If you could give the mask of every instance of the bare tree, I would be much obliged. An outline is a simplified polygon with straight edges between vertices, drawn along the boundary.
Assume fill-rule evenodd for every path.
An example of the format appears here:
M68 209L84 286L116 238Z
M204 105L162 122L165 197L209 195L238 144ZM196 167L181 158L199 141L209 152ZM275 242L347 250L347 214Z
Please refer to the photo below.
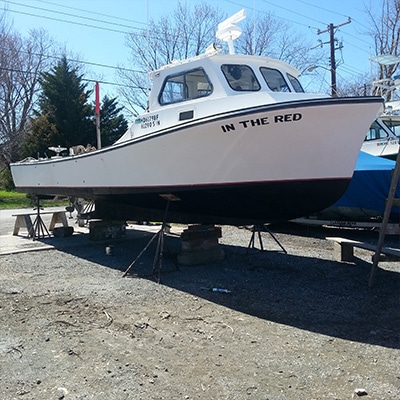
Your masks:
M39 87L38 79L47 61L46 56L51 43L44 30L32 30L26 39L9 29L3 24L0 34L0 40L2 44L0 48L0 163L4 165L17 160L19 156L19 147L26 128Z
M272 50L274 46L274 41L279 30L279 24L277 20L273 18L270 13L266 13L263 17L254 19L247 19L241 23L242 27L242 34L237 41L236 46L238 52L243 54L266 55L272 56Z
M301 71L305 71L309 67L318 64L322 57L322 52L319 50L310 51L312 44L304 40L304 35L294 29L291 25L276 18L270 13L266 13L261 16L259 15L254 19L246 19L243 26L243 33L238 39L237 44L238 52L245 54L251 54L276 58L286 62L296 67Z
M149 86L149 82L147 78L147 73L173 61L183 59L203 53L207 47L215 41L215 33L218 23L226 18L226 14L206 3L197 4L192 7L188 4L179 2L175 10L169 15L164 16L157 20L151 19L146 30L131 33L126 40L126 44L131 50L132 58L131 63L138 71L133 72L121 69L119 73L121 83L125 86L120 90L120 94L125 100L125 105L134 116L139 108L145 109Z
M192 8L186 3L178 3L176 9L169 15L161 17L158 21L150 20L148 29L130 34L127 38L127 45L131 50L133 56L132 63L138 70L135 74L125 70L120 70L120 77L124 87L119 91L124 100L126 106L134 116L139 108L145 109L150 84L146 78L145 72L156 69L175 60L179 60L198 55L204 52L208 46L217 41L215 36L218 24L227 18L226 14L208 4L203 3ZM304 41L303 36L288 25L275 18L269 13L265 13L255 19L248 19L240 23L243 33L235 44L238 53L259 55L275 57L292 64L301 71L305 71L309 67L318 63L321 58L321 51L314 51L310 52L311 44Z
M121 69L119 74L124 86L120 91L121 96L125 98L127 107L133 114L137 114L137 108L145 109L149 88L149 82L147 78L147 72L158 68L175 60L183 59L203 53L207 46L215 41L215 26L226 17L222 12L206 4L195 5L193 9L187 4L178 3L177 7L170 16L164 16L158 21L151 19L146 30L132 33L127 37L127 46L131 49L133 57L132 63L137 67L138 71L132 72Z
M371 86L369 74L360 75L354 79L350 79L346 80L342 78L339 85L337 87L337 93L339 97L350 96L368 96L371 92Z
M375 53L377 56L384 55L400 56L400 0L381 0L380 9L372 9L371 6L365 10L369 18L371 28L369 34L374 39L375 49ZM378 65L377 80L381 80L390 79L395 72L399 64L397 63L386 65L382 63ZM393 92L390 90L383 90L382 93L386 98L386 100L391 100ZM375 92L377 92L377 88L375 88Z

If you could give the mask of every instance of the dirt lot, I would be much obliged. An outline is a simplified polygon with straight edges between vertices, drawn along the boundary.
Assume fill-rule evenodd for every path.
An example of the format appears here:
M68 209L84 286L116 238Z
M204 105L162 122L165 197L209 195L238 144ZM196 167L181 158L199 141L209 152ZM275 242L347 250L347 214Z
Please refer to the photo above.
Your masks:
M154 251L150 247L132 271L141 277L121 277L123 272L150 239L150 233L131 234L126 240L114 243L113 255L106 255L104 243L94 242L62 249L29 252L0 256L0 399L271 399L348 399L360 397L379 400L400 399L400 262L381 262L374 289L368 288L371 252L357 250L358 263L334 262L331 242L324 240L325 235L337 236L337 232L329 232L302 227L275 227L275 233L289 254L284 254L268 234L263 234L268 252L245 251L251 235L247 230L224 226L221 242L226 255L225 261L199 266L181 266L177 271L166 251L160 285L150 275ZM179 251L180 243L177 237L167 237L167 244L173 255ZM376 243L377 235L349 232L350 236ZM212 293L210 287L227 288L231 293Z

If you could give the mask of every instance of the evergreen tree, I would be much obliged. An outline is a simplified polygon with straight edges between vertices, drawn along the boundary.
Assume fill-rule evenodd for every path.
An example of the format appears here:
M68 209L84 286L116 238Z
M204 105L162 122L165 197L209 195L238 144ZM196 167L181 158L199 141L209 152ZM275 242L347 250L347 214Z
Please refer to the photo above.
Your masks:
M39 107L31 121L30 132L26 137L22 150L25 156L36 156L37 153L41 154L46 153L49 146L72 147L80 144L85 146L96 142L96 132L93 120L93 108L88 102L91 91L85 89L87 85L82 83L82 76L78 74L78 70L70 66L65 55L50 72L43 73L40 82L42 89L38 103Z
M111 99L107 96L104 96L100 112L100 119L101 137L102 147L104 147L112 144L125 133L128 128L128 124L124 117L124 115L119 113L122 111L123 107L117 107L116 97Z

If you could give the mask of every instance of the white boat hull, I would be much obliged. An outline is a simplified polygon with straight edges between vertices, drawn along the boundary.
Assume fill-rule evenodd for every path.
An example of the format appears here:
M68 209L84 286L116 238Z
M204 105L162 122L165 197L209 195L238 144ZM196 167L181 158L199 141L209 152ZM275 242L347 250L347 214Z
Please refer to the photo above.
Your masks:
M356 98L316 99L243 109L188 122L100 150L76 156L57 158L41 161L15 163L10 167L18 191L39 194L67 195L95 199L98 216L124 217L121 219L162 216L168 198L175 200L170 203L169 220L188 222L264 222L290 219L306 215L327 207L338 199L345 191L353 173L358 154L366 132L382 105L380 98Z

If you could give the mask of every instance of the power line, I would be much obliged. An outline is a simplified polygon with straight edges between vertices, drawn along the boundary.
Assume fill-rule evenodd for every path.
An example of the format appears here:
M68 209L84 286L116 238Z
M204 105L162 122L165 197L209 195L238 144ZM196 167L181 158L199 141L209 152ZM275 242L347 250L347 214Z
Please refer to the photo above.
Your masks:
M350 33L346 32L346 36L348 36L359 41L360 41L366 45L370 46L371 44L372 43L363 40L358 37L353 35ZM359 47L353 43L352 42L351 46L358 49L358 50L363 51L369 53L369 51L368 51L363 48ZM340 31L340 30L341 29L337 30ZM353 23L353 20L352 21Z
M328 24L319 20L311 18L309 15L305 15L291 9L278 4L269 0L263 0L263 2L272 6L278 8L295 15L303 18L310 21L316 22L325 26L329 25ZM323 11L341 16L349 17L342 13L336 12L332 10L311 3L303 0L292 0L315 8ZM277 18L281 20L288 21L291 23L306 27L313 30L318 31L318 27L314 27L309 24L299 22L288 18L282 17L278 15L273 15ZM371 43L364 40L359 37L346 32L346 36L354 39L370 47ZM354 43L347 41L348 45L354 48L369 54L369 51L354 44ZM237 5L243 7L247 7L248 5L240 3L236 1L228 0L224 0L229 3ZM257 12L264 13L266 11L257 10L253 10ZM360 25L366 27L356 20L352 19L352 21L355 21Z
M129 32L117 30L115 29L107 28L76 22L64 20L59 18L51 17L48 16L44 17L44 16L26 12L13 10L7 10L10 12L29 16L46 19L49 20L77 25L96 29L104 30L117 33L128 34Z
M64 19L35 14L33 13L8 9L7 11L39 18L48 19L60 22L73 24L87 27L120 33L125 34L129 34L129 32L83 23L73 21L69 21ZM86 19L88 20L120 26L124 26L131 29L140 29L131 26L104 21L92 18L87 18L72 14L60 12L30 5L28 6L14 1L4 0L0 0L5 3L26 7L42 11L51 12L73 17ZM73 59L67 59L67 61L85 65L88 65L96 67L112 69L120 71L130 72L144 74L148 72L138 70L104 64ZM55 59L59 59L61 57L43 54L33 54L37 56ZM114 83L102 81L103 83L118 86L125 86ZM45 1L41 1L44 3L55 4ZM86 10L76 9L82 11ZM19 72L15 70L14 72Z
M309 6L313 7L320 10L324 11L341 16L342 17L349 18L349 15L345 15L341 13L336 12L314 4L308 2L303 0L295 0L298 2L306 5Z
M326 12L340 16L348 19L351 17L347 14L345 14L331 10L309 2L304 0L294 0L300 3L304 4L306 5ZM366 41L362 39L358 36L355 36L350 33L346 32L346 36L351 37L356 40L361 42L369 46L371 43ZM367 29L369 29L369 27L368 27L352 17L351 18L352 23L355 23ZM362 51L366 51L365 50L358 47L353 44L350 45Z
M73 59L68 59L67 57L67 61L76 63L81 64L85 64L100 67L118 70L127 71L125 72L142 73L148 73L145 71L143 71L132 69L121 67L113 66L105 64L96 63ZM60 56L54 56L48 55L41 53L29 53L36 56L41 57L56 59L60 59L62 57Z
M114 83L116 82L111 82L100 80L90 79L82 78L82 81L85 81L95 83L99 83L113 86L126 87L136 89L142 89L142 87L136 85L136 86L124 84Z
M126 35L132 32L125 31L99 26L83 23L75 21L69 21L64 19L41 15L36 14L28 12L21 11L9 9L7 11L19 14L31 16L39 18L81 26L107 31L119 33ZM32 6L25 5L14 1L4 0L0 0L4 3L8 3L49 12L61 14L78 18L81 18L98 22L103 23L119 26L123 26L132 29L143 29L121 24L117 24L110 22L99 20L91 18L82 17L78 15L64 13L53 10ZM145 73L147 72L120 67L97 63L93 62L89 62L80 60L75 60L69 59L68 61L99 67L125 71L128 72ZM45 55L41 55L43 56L56 59L60 57ZM52 3L43 1L45 3L54 4ZM86 10L76 9L82 11Z
M79 8L69 6L62 4L54 3L49 1L41 0L36 0L36 2L40 2L41 3L50 5L63 8L91 14L92 15L98 15L103 17L115 19L119 20L123 20L129 22L137 24L141 24L146 26L146 23L144 22L133 20L126 18L118 16L114 16L97 12L92 10L87 10Z
M39 7L16 2L8 0L2 0L9 4L11 4L39 11L44 11L50 13L61 15L69 17L78 18L82 20L86 20L88 21L101 23L124 28L133 29L142 29L140 28L136 28L129 25L101 20L94 18L73 14L47 8ZM46 19L51 17L45 16L39 16ZM117 32L124 33L129 33L127 32L114 30ZM74 23L76 22L62 20L61 21ZM81 23L77 23L85 26L87 26ZM96 26L90 25L91 28ZM106 30L107 28L102 27ZM36 16L38 14L33 14ZM56 20L60 21L60 19ZM82 11L84 10L79 10Z
M369 74L369 72L363 71L349 66L345 64L341 64L340 66L340 70L337 71L339 71L341 70L348 74L355 76L366 75L364 74ZM338 73L339 75L339 72Z
M143 31L145 28L126 24L107 21L99 18L87 17L73 13L58 11L54 9L23 4L21 2L10 0L0 0L0 2L43 12L53 13L90 22L95 22L100 25L95 25L90 23L68 20L50 16L46 16L31 12L12 10L7 10L11 12L22 14L38 18L46 19L64 23L72 24L105 31L120 33L126 35L132 33L118 28L126 28L132 30L139 30ZM92 15L114 19L122 20L128 23L146 25L145 23L124 18L116 17L97 12L55 3L50 1L42 0L35 0L47 6L63 8L69 10L78 11L80 14L85 13ZM268 0L263 0L263 2L284 10L286 15L288 13L294 14L309 21L317 22L319 24L324 24L321 20L314 19L309 16L299 13ZM95 66L102 68L119 69L129 71L143 73L141 71L125 69L103 64L88 62L77 60L70 60L75 62ZM293 0L312 7L339 15L343 15L303 0ZM317 28L304 23L301 23L292 19L276 16L276 18L287 21L298 25L317 30ZM248 9L249 4L241 4L240 1L224 0L228 3L240 6ZM367 51L348 42L349 45L362 51ZM157 34L154 29L151 35L156 38ZM255 12L266 13L266 11L259 10L254 9ZM359 40L359 38L346 33L350 37ZM112 26L116 26L115 30ZM99 24L106 24L106 26Z
M311 26L304 23L301 23L297 21L274 14L274 17L283 21L287 21L293 24L299 25L305 27L317 30L317 28ZM225 2L236 5L243 8L246 8L250 5L246 4L243 4L236 1L230 0L225 0ZM258 13L267 14L267 11L262 10L258 9L252 9ZM279 6L269 2L272 5L278 8L282 8L290 12L292 11L281 6ZM269 3L267 1L263 0L265 3Z
M95 83L96 82L108 85L114 86L127 87L136 89L140 89L141 87L136 85L136 86L124 84L120 84L115 82L111 82L102 80L95 79L81 78L82 81ZM13 72L23 74L35 74L35 72L26 70L17 69L4 67L0 67L0 70L9 72Z
M7 9L8 12L49 20L90 28L127 35L132 34L132 30L143 32L146 31L146 27L139 27L117 23L107 21L93 18L85 17L79 15L62 12L45 8L28 5L9 0L0 0L0 2L7 4L11 4L28 8L40 11L42 11L64 15L70 17L106 24L119 27L125 27L131 30L130 31L111 28L98 25L63 19L29 12L12 9ZM149 36L157 40L159 36L157 29L153 29ZM84 12L88 12L90 11L79 9L75 9ZM145 24L145 23L135 21L136 23ZM111 17L115 19L119 17ZM103 15L103 14L97 13Z
M134 26L111 22L94 18L84 17L80 15L62 12L56 10L24 4L16 1L8 0L0 0L5 3L11 4L45 12L61 14L70 17L77 18L86 20L130 29L141 30L145 28L139 28ZM131 32L100 26L85 23L46 16L10 9L8 11L15 13L46 19L50 19L58 22L62 22L91 28L105 30L117 33L128 34ZM115 19L122 19L129 22L145 25L146 23L108 15L79 8L62 5L43 0L35 0L41 3L64 8L97 15ZM307 19L323 24L321 21L313 19L308 16L293 11L285 7L276 4L270 1L262 0L266 3L285 10ZM317 29L316 27L312 27L309 25L278 16L276 18L300 25L308 28ZM319 9L340 15L342 14L314 5L303 0L297 0L298 2L312 6ZM229 3L244 7L246 7L246 5L233 1L226 0ZM362 40L357 37L347 34L355 39ZM264 13L266 11L254 10L258 12ZM368 44L365 40L364 43Z
M272 2L268 0L262 0L264 3L269 4L275 7L285 10L285 11L296 15L307 19L320 24L325 25L325 23L319 20L314 19L309 16L301 14L299 12L291 10L291 9L284 7L283 6ZM296 22L297 23L301 25L307 25ZM294 22L296 21L291 21Z

